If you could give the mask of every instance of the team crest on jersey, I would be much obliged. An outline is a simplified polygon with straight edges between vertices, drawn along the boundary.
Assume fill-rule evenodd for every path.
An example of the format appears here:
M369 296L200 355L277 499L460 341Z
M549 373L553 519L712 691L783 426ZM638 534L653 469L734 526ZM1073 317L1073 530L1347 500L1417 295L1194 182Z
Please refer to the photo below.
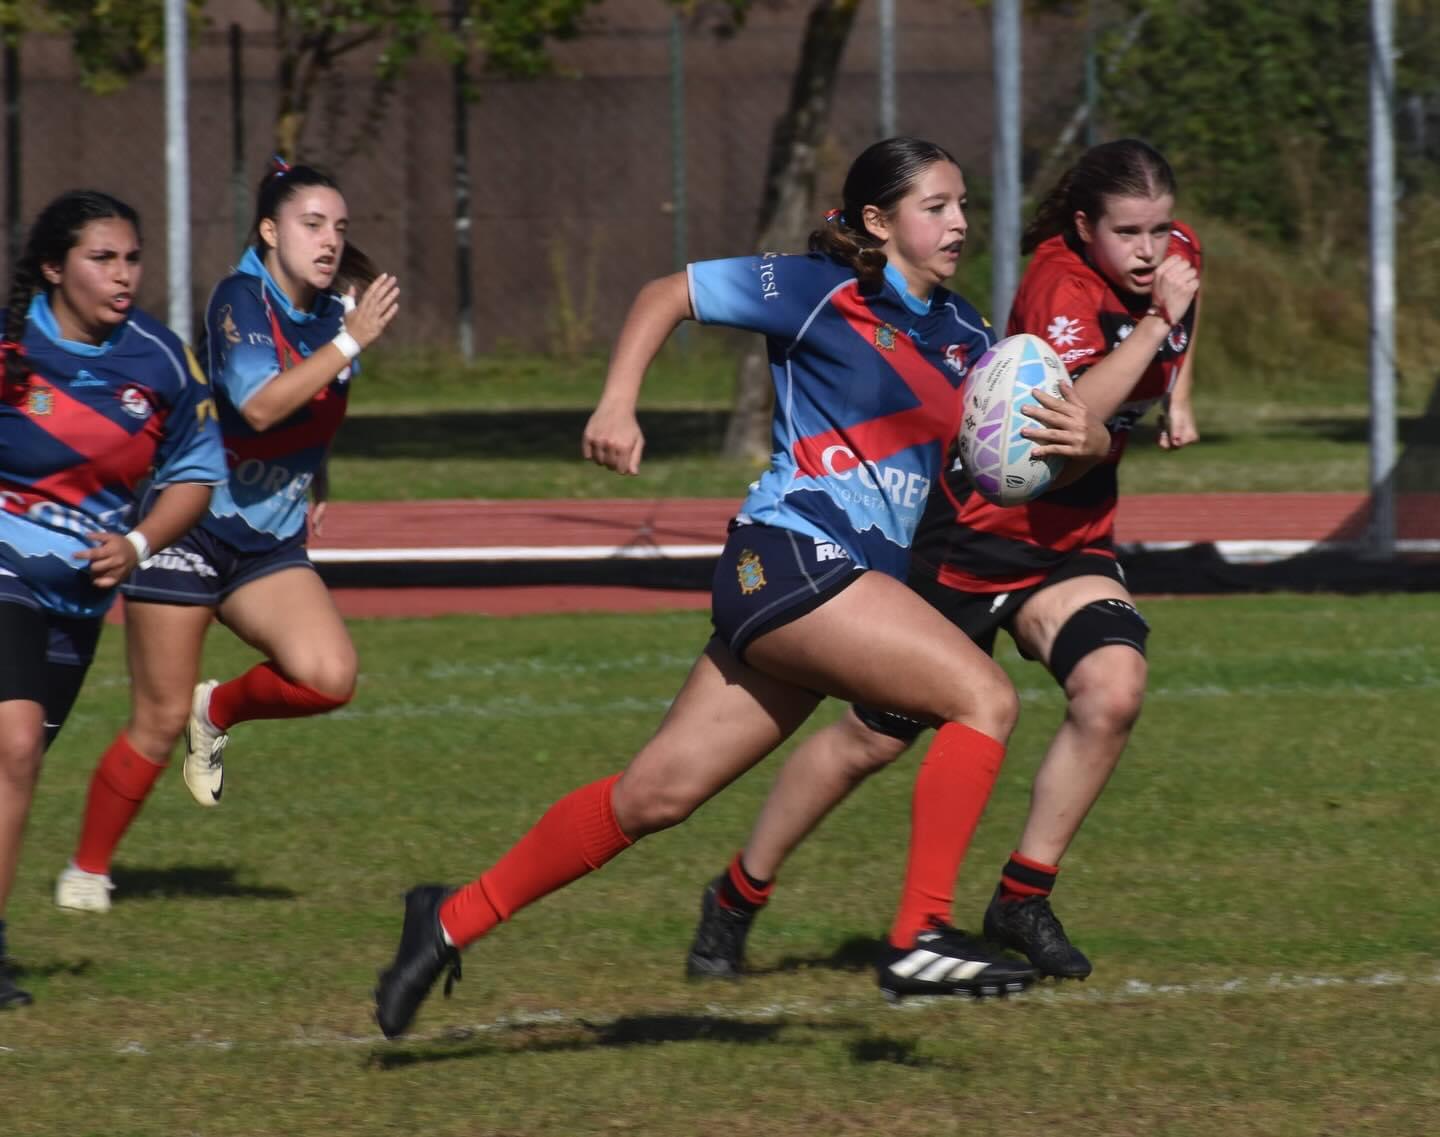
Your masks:
M232 306L227 304L220 311L220 325L227 342L232 345L240 344L242 337L234 319Z
M148 418L151 412L151 406L144 392L137 386L126 386L120 393L120 402L123 410L128 414L138 419Z
M894 352L897 338L900 334L899 329L889 324L879 324L875 330L875 343L876 347L886 351Z
M766 580L759 555L752 550L746 549L740 553L737 563L737 575L742 594L751 595L765 586Z
M26 412L33 416L47 416L53 413L54 407L54 392L47 389L33 388L27 393Z
M946 366L959 377L963 379L969 372L968 355L968 347L964 344L952 344L945 347L944 352L944 361Z
M1171 330L1167 338L1166 343L1175 354L1183 353L1188 344L1188 335L1184 326L1176 324Z

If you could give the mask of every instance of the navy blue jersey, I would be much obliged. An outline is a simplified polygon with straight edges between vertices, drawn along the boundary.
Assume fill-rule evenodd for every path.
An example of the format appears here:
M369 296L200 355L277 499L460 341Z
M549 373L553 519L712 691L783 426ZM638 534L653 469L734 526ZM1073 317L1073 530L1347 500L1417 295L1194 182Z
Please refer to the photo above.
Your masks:
M287 419L262 432L252 429L239 410L272 379L330 343L342 329L344 311L341 299L331 292L320 293L311 312L295 308L252 249L247 251L236 271L218 284L207 306L205 368L216 394L229 472L228 481L217 491L201 527L241 551L268 552L305 526L307 492L344 417L352 366L341 369L335 379Z
M904 578L910 543L930 489L959 426L964 378L994 339L988 323L968 302L940 287L925 302L910 296L899 273L888 265L883 290L862 296L854 270L825 256L768 255L690 264L688 271L692 308L698 320L766 334L776 395L771 462L742 505L741 519L776 526L840 544L857 564Z
M106 531L120 533L133 527L137 491L148 476L155 489L178 483L217 484L226 476L215 411L204 376L186 347L165 326L137 310L100 346L64 340L45 296L39 294L30 305L22 341L32 372L23 390L7 390L0 415L0 573L20 579L43 608L70 617L93 617L104 613L115 593L93 587L87 563L74 555L92 546L88 535Z

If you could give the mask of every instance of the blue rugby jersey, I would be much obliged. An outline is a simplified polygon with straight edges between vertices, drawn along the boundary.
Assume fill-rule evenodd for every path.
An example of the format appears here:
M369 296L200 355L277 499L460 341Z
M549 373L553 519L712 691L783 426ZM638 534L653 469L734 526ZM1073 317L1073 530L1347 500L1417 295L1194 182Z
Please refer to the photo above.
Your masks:
M23 344L32 372L23 392L8 390L0 405L0 574L19 579L44 608L70 617L99 617L113 600L114 590L94 588L86 563L73 555L91 546L87 533L128 531L135 519L136 491L149 475L153 489L179 483L218 484L226 477L215 410L204 376L186 347L171 331L143 312L134 311L102 345L64 340L45 296L38 295L28 309Z
M925 302L908 295L902 276L889 265L883 290L863 297L852 268L820 255L768 255L695 263L688 267L691 302L697 320L764 333L776 392L771 462L741 506L741 519L776 526L840 544L856 563L904 579L912 536L960 421L964 380L971 366L994 341L989 324L969 303L940 287Z
M335 293L321 292L312 311L296 309L250 248L235 272L218 284L207 306L205 368L215 391L229 472L228 481L216 491L201 527L243 552L267 552L305 526L307 492L344 417L353 365L342 370L336 378L289 418L260 433L247 424L239 409L271 379L329 343L343 327L344 304Z

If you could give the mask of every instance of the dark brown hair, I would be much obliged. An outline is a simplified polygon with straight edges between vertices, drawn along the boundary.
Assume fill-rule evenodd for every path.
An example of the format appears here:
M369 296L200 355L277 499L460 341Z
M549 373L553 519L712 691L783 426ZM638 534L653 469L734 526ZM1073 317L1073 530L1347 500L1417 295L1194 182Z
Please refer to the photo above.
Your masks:
M1061 233L1075 235L1075 213L1082 212L1094 222L1105 213L1105 198L1110 196L1152 198L1177 192L1175 177L1166 159L1148 143L1137 139L1121 139L1092 147L1067 171L1039 204L1022 238L1022 253L1030 253L1042 242Z
M838 216L810 235L808 248L852 266L860 282L862 292L878 291L883 282L883 271L888 259L879 247L883 242L865 227L863 209L871 204L888 214L930 166L942 161L960 166L950 153L938 145L911 137L894 137L872 144L855 159L847 174L842 191L843 207Z
M262 259L269 246L261 236L260 225L263 220L275 220L282 205L301 190L310 187L325 187L343 195L338 182L328 174L314 167L302 164L288 165L276 159L260 183L257 195L256 210L248 241ZM335 287L339 292L353 286L360 293L379 275L372 261L346 237L336 274Z
M131 223L139 237L140 229L139 215L131 206L108 194L92 190L73 190L58 196L43 208L29 231L24 248L13 269L8 296L4 329L3 370L0 382L5 400L18 399L27 389L30 368L19 346L24 334L28 311L35 293L43 291L48 297L56 287L45 279L43 269L45 265L63 264L70 249L77 244L84 227L97 220L118 219Z

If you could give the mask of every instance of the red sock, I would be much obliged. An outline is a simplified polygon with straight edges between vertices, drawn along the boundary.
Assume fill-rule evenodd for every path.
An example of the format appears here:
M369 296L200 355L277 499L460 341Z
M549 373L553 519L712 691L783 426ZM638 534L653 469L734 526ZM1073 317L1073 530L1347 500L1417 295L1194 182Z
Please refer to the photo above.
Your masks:
M1025 856L1017 850L1012 853L1002 872L1000 883L1000 898L1002 902L1015 902L1034 896L1048 897L1054 888L1060 866L1046 864Z
M257 665L241 676L218 686L211 693L208 716L215 727L223 731L240 722L264 719L283 719L321 714L346 705L348 698L335 698L285 678L272 661L268 660Z
M441 923L453 943L461 948L487 933L498 923L538 899L599 868L632 843L616 823L612 805L613 786L620 777L619 773L576 790L553 804L532 829L483 875L447 898L440 907Z
M87 798L81 833L73 860L76 867L86 872L108 874L113 853L157 779L166 767L151 760L134 748L122 730L104 753L92 776Z
M989 736L959 723L947 723L939 729L927 752L918 773L912 796L912 826L906 875L900 906L890 931L890 943L897 947L911 947L917 934L927 928L933 918L949 924L955 880L979 820L988 801L1005 754L1005 745Z

